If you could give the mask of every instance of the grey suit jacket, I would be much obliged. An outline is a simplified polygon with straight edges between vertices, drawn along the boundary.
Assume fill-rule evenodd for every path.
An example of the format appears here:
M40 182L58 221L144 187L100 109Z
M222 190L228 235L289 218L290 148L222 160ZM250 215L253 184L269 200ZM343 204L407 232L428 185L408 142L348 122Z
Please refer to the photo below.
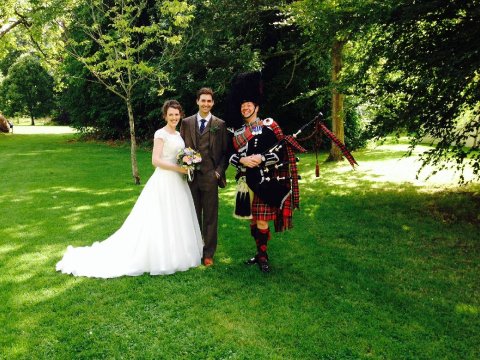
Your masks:
M227 139L227 132L225 122L221 119L213 115L212 116L209 126L210 136L209 150L215 167L215 171L219 173L224 184L225 182L225 172L228 165L227 152L228 148ZM186 147L190 147L193 149L198 150L196 133L198 125L197 124L196 114L182 120L180 128L180 133L185 142ZM222 185L220 181L218 185Z

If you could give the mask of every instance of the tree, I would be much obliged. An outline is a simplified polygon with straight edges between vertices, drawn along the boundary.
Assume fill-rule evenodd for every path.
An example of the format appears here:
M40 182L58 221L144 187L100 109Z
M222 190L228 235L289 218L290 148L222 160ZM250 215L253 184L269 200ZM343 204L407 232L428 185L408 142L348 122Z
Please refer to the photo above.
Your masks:
M12 51L19 51L23 53L35 51L40 56L44 62L48 63L50 72L61 60L63 53L63 49L60 45L64 29L67 25L70 19L71 10L79 0L52 0L48 1L40 0L25 0L21 1L11 0L5 0L0 3L0 60L7 54Z
M53 92L54 81L52 76L42 67L37 57L27 55L19 58L9 69L6 77L1 84L0 91L0 97L2 104L3 110L6 115L28 115L31 119L31 125L35 125L35 119L39 117L49 115L51 111L54 97Z
M285 27L278 25L285 19L276 5L284 2L269 0L249 0L242 2L233 2L229 0L193 0L188 4L193 4L195 21L190 22L177 49L176 60L170 62L166 71L170 75L161 98L151 82L140 82L135 89L132 103L135 116L135 129L137 140L150 140L160 117L161 99L174 98L180 101L188 114L196 110L195 93L201 86L211 86L215 92L215 113L229 122L229 126L239 125L225 112L227 95L232 77L236 72L263 69L266 98L261 107L261 115L272 117L280 122L285 131L296 131L300 125L314 116L325 102L323 93L314 97L305 95L306 90L321 87L325 82L325 69L317 66L313 57L299 57L298 53L302 47L297 44L305 40L297 27ZM109 94L92 81L92 75L88 75L71 57L66 57L62 64L66 75L64 79L66 87L60 96L63 118L82 131L94 130L93 136L103 139L121 139L127 137L128 117L118 111L123 106ZM161 54L163 50L159 44L154 44L151 53ZM77 12L74 17L81 19L85 16ZM153 57L151 62L154 66L157 59Z
M4 76L6 76L10 67L21 57L22 53L22 52L16 49L11 49L10 51L6 51L5 55L0 60L0 73Z
M424 139L433 139L434 148L421 156L424 165L433 164L439 169L453 165L462 173L468 163L472 166L476 176L480 179L480 156L478 142L473 142L473 146L466 147L467 141L478 136L480 126L480 1L425 0L421 1L405 0L399 2L390 16L374 28L356 50L364 63L357 70L357 90L363 94L363 100L371 117L370 131L379 138L394 132L406 132L411 138L412 148Z
M235 72L261 69L263 65L259 49L259 43L263 36L262 30L263 25L259 20L262 9L259 5L272 1L266 0L255 1L249 0L236 2L227 0L214 0L210 1L198 0L191 1L195 6L194 14L195 18L185 35L185 43L181 53L181 61L174 63L172 69L172 84L180 101L185 104L188 112L195 111L194 93L203 86L209 86L214 89L216 96L215 112L222 112L225 104L223 103L225 96L229 89L231 78Z
M158 93L162 94L169 79L166 67L172 59L175 46L180 43L183 29L185 29L192 18L191 14L192 8L184 1L176 0L155 2L149 9L147 1L121 0L114 0L107 2L100 0L87 0L86 6L82 8L86 22L79 22L71 29L72 33L79 30L88 37L80 41L71 38L69 45L70 54L85 66L102 85L111 92L123 100L126 106L128 115L130 132L132 172L135 184L140 184L136 155L136 148L135 121L133 109L133 97L135 88L144 81L156 80L159 85ZM153 44L160 44L161 53L157 54L152 53Z
M344 94L345 86L342 82L342 73L345 48L384 16L390 6L388 1L380 2L373 0L302 0L294 2L285 8L285 12L290 15L289 23L300 26L307 38L304 50L305 55L316 57L325 61L330 59L331 78L328 86L331 92L331 106L332 130L341 141L345 143L344 128L345 115L344 102ZM339 148L332 143L329 160L337 161L342 159L342 154Z
M61 94L64 84L60 82L62 65L65 56L64 41L64 30L72 19L71 12L76 3L84 0L24 0L20 1L12 0L0 1L0 70L4 75L8 72L8 68L23 54L35 55L44 69L55 79L55 95ZM51 113L53 117L58 115L57 106L59 102L55 101Z
M181 52L181 61L174 63L172 69L172 90L167 94L177 97L189 113L195 111L194 93L202 86L211 86L215 92L215 113L227 121L229 127L237 127L243 124L242 119L238 119L227 111L226 99L230 86L230 82L234 74L245 71L262 70L265 89L265 100L260 108L261 116L269 116L281 122L282 128L286 131L296 131L300 124L314 116L318 111L317 97L304 96L305 89L316 88L324 81L323 70L313 65L310 58L298 56L304 39L298 27L287 27L279 25L285 20L280 8L287 0L248 0L236 2L229 0L193 0L195 20L191 24L185 37L186 42Z

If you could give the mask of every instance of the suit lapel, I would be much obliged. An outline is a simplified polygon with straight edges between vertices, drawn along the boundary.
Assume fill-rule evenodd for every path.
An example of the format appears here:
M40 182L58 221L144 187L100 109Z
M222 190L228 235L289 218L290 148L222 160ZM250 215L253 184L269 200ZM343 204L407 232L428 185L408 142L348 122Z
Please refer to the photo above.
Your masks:
M194 146L195 149L197 149L197 141L196 130L197 128L196 115L195 115L191 117L191 121L189 121L188 125L190 133L191 139L192 137L192 142Z
M213 158L214 153L213 151L215 142L216 140L216 135L215 131L211 131L211 129L213 129L218 128L217 119L212 115L210 127L211 128L207 130L211 132L210 135L210 143L209 143L212 156Z

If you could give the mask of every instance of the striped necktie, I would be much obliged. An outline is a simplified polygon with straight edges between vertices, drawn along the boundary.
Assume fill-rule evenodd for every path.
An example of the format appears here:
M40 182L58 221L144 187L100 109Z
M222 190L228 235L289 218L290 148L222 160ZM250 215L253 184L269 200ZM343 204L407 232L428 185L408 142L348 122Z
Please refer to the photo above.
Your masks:
M201 135L204 131L206 126L205 125L206 121L205 119L201 119L201 124L199 130Z

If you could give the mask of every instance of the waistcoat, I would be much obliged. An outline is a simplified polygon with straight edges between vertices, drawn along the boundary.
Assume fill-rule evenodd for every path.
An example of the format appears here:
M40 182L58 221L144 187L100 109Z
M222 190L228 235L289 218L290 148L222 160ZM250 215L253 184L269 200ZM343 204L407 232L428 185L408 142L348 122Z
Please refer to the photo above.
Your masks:
M204 174L213 169L214 169L214 164L212 158L210 154L210 148L209 146L211 133L210 132L210 127L212 119L207 123L207 125L203 133L204 134L200 134L198 126L196 126L196 141L198 149L197 149L200 153L202 157L202 161L200 165L200 172Z

